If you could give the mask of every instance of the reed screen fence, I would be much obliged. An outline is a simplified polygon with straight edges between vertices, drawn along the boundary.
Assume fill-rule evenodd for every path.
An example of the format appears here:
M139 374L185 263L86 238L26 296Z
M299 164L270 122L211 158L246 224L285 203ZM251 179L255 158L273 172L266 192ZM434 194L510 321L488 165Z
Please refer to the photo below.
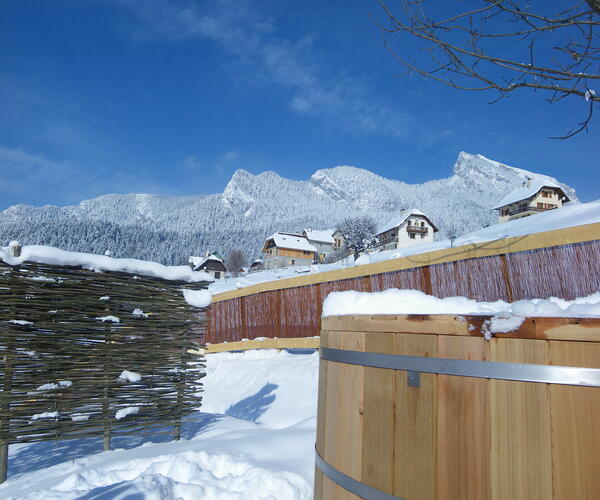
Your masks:
M495 301L499 299L511 302L524 299L558 297L570 300L600 291L600 240L595 240L517 252L473 258L351 278L262 292L219 301L216 296L209 312L206 341L212 343L239 341L244 338L270 337L289 338L318 336L320 332L320 320L323 301L330 292L349 290L372 292L393 288L419 290L438 297L462 296L481 301Z

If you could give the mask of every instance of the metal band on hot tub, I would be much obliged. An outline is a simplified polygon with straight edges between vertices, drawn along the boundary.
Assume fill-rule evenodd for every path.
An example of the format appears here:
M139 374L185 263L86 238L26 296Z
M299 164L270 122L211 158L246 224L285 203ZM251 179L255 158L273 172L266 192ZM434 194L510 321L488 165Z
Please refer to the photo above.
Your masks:
M565 366L481 361L386 354L327 348L321 347L320 352L320 357L325 360L348 364L435 374L504 380L594 387L600 387L600 369Z
M331 480L346 490L363 499L370 500L405 500L402 498L388 494L380 490L367 485L343 473L323 460L316 449L315 452L315 462L318 469Z

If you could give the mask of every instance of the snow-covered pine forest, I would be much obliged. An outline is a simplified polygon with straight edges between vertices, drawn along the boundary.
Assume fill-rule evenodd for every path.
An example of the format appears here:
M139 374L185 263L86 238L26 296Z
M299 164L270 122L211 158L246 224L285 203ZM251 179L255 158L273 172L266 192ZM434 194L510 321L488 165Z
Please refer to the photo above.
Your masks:
M305 228L331 228L346 216L370 215L381 225L401 209L415 207L424 211L433 219L440 230L439 237L464 234L496 222L497 215L489 209L494 203L523 182L527 176L534 178L549 177L505 165L478 155L460 152L451 177L412 185L409 178L402 181L383 178L367 170L346 166L318 170L306 181L286 179L271 171L255 175L243 170L236 171L222 194L174 197L146 194L108 194L67 207L15 205L0 212L0 232L7 240L0 243L5 245L14 238L25 244L43 244L74 251L102 253L109 249L114 257L131 257L174 265L186 263L189 256L216 250L225 256L233 249L241 249L249 260L258 257L264 238L277 230L300 231ZM573 189L562 184L571 200L577 200Z

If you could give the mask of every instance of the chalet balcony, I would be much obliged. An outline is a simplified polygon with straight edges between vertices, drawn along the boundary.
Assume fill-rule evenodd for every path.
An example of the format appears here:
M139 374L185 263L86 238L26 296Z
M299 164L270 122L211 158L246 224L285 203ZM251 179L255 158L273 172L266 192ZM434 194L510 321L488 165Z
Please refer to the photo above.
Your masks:
M410 233L418 233L427 234L428 232L428 228L426 227L420 226L408 225L407 228L407 232Z
M397 243L398 240L396 236L392 237L382 238L379 238L377 244L374 246L379 247L380 247L390 243Z
M527 207L520 207L514 210L510 211L508 215L512 216L528 212L542 212L558 208L558 206L553 206L546 208L530 206L525 206Z

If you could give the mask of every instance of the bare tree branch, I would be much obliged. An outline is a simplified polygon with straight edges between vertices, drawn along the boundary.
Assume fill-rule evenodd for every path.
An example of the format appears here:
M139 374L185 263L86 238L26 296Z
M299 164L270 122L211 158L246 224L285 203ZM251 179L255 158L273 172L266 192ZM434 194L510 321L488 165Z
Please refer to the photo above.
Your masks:
M585 130L589 130L594 107L600 104L600 93L588 92L595 85L600 88L600 0L589 0L576 2L555 13L545 3L538 11L526 10L530 6L511 0L479 0L482 6L447 15L449 3L440 4L431 0L400 0L401 8L394 12L384 0L377 0L384 14L385 22L377 22L382 31L386 48L408 71L457 89L476 91L495 91L499 94L491 101L496 102L518 89L528 89L546 94L548 103L570 98L576 99L575 104L587 107L587 117L576 128L563 136L553 138L565 139ZM398 37L404 37L397 51L395 42ZM446 15L442 17L437 14L442 10Z

